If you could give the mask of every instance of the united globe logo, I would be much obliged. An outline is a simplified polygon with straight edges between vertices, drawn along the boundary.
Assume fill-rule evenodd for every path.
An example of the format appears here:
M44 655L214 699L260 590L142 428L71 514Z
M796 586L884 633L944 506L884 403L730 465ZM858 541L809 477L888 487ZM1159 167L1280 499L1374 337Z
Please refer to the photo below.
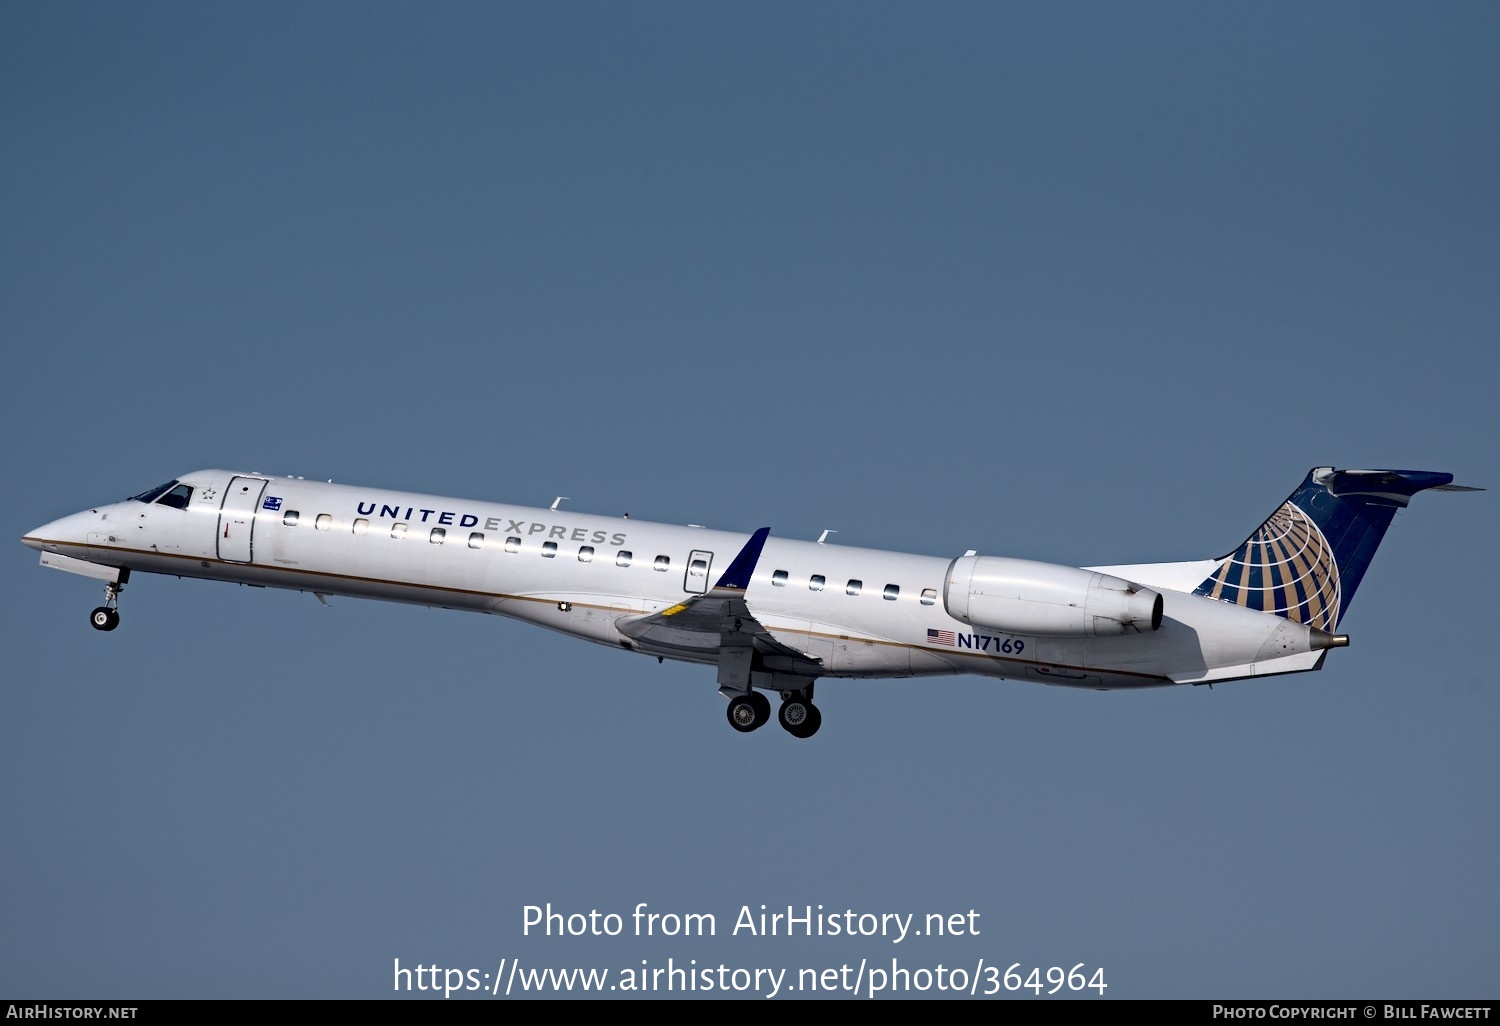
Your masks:
M1287 501L1237 550L1222 560L1218 570L1194 590L1196 594L1277 615L1331 633L1336 627L1340 605L1339 573L1332 547L1318 526L1297 506Z

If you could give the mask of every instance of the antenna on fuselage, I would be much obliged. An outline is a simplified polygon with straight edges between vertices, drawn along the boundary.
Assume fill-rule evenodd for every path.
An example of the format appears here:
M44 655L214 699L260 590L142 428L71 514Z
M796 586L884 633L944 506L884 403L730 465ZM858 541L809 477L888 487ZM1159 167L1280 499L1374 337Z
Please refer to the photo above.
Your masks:
M557 496L549 508L552 511L557 511L560 502L570 498L566 496Z
M836 529L825 529L817 540L817 544L824 544L828 536L833 533L837 533Z

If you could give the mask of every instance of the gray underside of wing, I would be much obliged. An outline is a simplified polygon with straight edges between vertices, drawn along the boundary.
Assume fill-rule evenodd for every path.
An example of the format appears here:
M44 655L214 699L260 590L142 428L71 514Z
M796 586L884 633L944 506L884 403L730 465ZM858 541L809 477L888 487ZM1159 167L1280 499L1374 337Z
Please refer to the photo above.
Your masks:
M717 588L704 595L696 596L658 613L622 617L615 624L621 633L635 641L641 649L650 652L713 661L719 651L727 647L751 647L762 656L780 656L805 665L809 671L816 671L818 662L804 653L777 641L749 610L740 591Z

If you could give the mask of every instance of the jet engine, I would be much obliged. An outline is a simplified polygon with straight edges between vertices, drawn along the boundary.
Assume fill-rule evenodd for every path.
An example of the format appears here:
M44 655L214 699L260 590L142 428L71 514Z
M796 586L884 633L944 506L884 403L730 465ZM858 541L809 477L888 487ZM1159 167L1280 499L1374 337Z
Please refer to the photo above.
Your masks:
M952 616L967 623L999 632L1027 635L1092 637L1156 631L1162 625L1163 597L1156 591L1112 576L1080 568L1014 558L968 555L955 559L949 569L944 598L946 609Z

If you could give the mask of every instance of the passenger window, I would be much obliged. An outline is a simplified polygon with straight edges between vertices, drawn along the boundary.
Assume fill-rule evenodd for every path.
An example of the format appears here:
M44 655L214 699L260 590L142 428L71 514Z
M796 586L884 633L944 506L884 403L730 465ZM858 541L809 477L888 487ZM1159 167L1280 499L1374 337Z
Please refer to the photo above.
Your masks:
M809 585L810 590L815 591L820 591L824 589L826 582L824 575L814 575L810 578Z
M331 515L326 514L320 514L316 517L315 524L316 529L322 531L327 531L331 529L333 519Z
M578 556L578 561L587 563L592 561L595 549L591 546L583 546L579 549Z
M887 584L883 591L883 599L895 601L898 598L900 590L898 585L893 584Z
M787 571L783 570L776 570L772 576L772 582L773 586L781 587L786 585L789 576Z
M921 604L929 606L935 604L937 595L935 589L927 588L922 591L920 599Z
M542 544L542 556L545 558L554 558L557 551L557 542L547 541Z
M297 525L299 518L299 512L295 510L286 510L283 516L283 525L291 527Z
M616 562L617 566L624 567L628 567L631 563L633 554L630 550L621 550L617 553Z
M521 539L515 536L511 536L506 538L504 545L504 550L508 553L515 553L519 551L521 543Z
M469 535L468 547L472 549L481 549L484 543L485 535L479 532L474 532Z
M862 587L862 581L857 579L850 579L846 585L846 595L856 596L860 594Z
M358 518L353 521L352 528L352 533L357 536L363 536L368 533L369 523L368 519L362 518Z
M404 523L394 523L391 528L391 538L399 540L404 538L408 530L408 525Z
M688 571L690 576L701 577L706 576L707 566L707 562L700 559L695 559L690 562Z
M657 571L664 572L670 569L670 558L666 555L658 555L655 559L653 569Z
M431 544L440 545L444 543L446 533L443 528L432 528L429 539Z

